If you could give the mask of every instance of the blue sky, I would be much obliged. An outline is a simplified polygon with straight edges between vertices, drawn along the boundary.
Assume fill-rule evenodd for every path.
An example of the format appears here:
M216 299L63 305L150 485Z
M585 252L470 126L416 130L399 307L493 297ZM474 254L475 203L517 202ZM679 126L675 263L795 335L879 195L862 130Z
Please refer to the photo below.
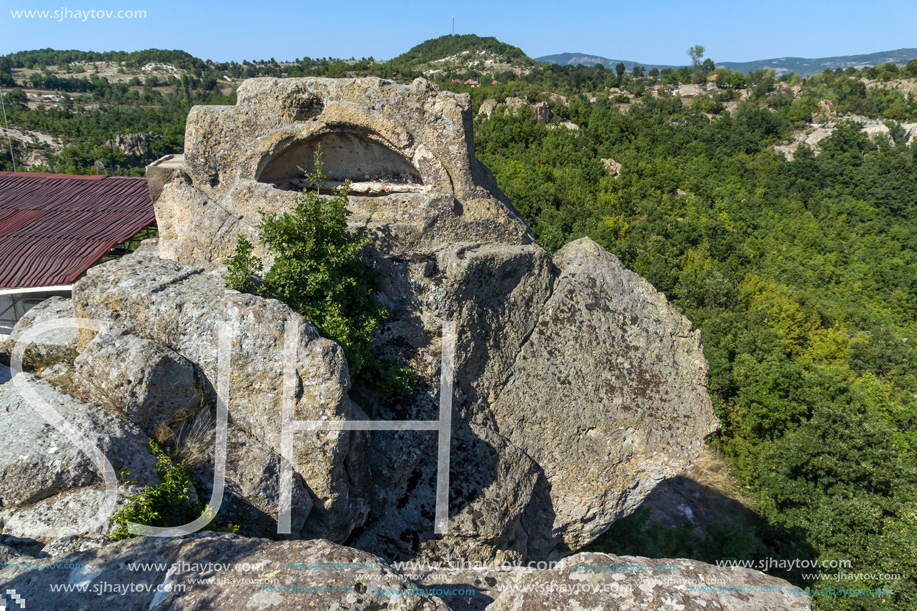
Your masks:
M38 48L129 51L150 48L181 49L201 58L221 61L250 59L293 59L303 57L370 57L388 59L423 41L451 31L451 17L455 14L456 32L492 36L519 47L532 57L569 51L656 64L687 64L686 48L701 43L714 61L747 61L787 56L818 57L883 51L917 46L917 1L881 0L871 3L849 0L772 0L760 3L657 0L651 3L602 1L552 2L534 0L510 2L466 0L460 2L418 1L371 2L366 0L251 2L204 2L192 0L3 0L0 16L0 54ZM11 10L123 11L147 11L145 19L64 19L13 18Z

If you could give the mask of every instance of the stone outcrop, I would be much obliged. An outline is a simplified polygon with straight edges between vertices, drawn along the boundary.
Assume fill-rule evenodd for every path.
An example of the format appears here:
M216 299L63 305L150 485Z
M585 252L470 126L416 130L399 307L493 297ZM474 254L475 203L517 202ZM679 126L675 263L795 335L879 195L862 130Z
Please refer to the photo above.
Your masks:
M92 608L116 608L120 610L177 609L259 609L263 611L305 607L362 611L391 608L407 611L449 611L449 607L437 596L414 592L419 587L376 556L321 540L278 542L207 533L178 539L139 538L61 557L61 568L29 571L0 570L0 580L29 602L30 608L69 611ZM49 584L86 584L87 592L69 592L66 596L50 591ZM104 583L122 585L122 591L100 588L97 593L92 586ZM147 565L147 569L130 570L128 562ZM124 586L135 585L128 595L123 594Z
M111 607L128 610L167 609L256 609L267 611L299 607L361 611L399 609L410 611L479 611L601 609L635 609L700 611L709 609L789 611L810 611L810 597L786 582L749 569L717 567L696 561L664 560L584 552L564 559L551 569L484 567L471 569L445 568L404 573L377 556L321 540L278 542L207 533L178 539L134 539L114 544L68 538L47 545L41 553L48 565L44 570L12 568L0 569L0 581L28 601L31 608L68 610ZM63 597L48 586L61 583L87 585L85 593L72 592ZM128 596L104 585L135 586ZM25 550L11 548L11 556L22 561ZM129 565L150 567L143 570L131 570Z
M821 142L832 135L836 128L836 122L824 122L828 119L826 115L815 115L811 125L807 129L797 132L794 136L793 140L783 145L774 146L775 152L784 154L788 161L792 161L799 146L805 145L812 149L817 156L820 152ZM862 125L861 131L873 142L881 135L891 138L891 129L881 121L854 116L847 118ZM905 123L900 125L904 131L904 139L903 144L912 144L917 138L917 123Z
M277 538L277 519L280 506L280 486L281 456L252 435L232 426L228 432L226 479L226 488L219 514L221 519L239 527L239 534L256 537ZM291 501L291 538L301 538L304 524L314 504L302 475L294 471ZM203 491L208 498L213 491L213 454L211 453L203 470Z
M479 114L485 115L489 117L498 106L498 102L493 99L486 99L481 105L479 109Z
M114 151L123 153L130 160L149 158L151 154L150 143L160 137L142 133L127 134L119 135L112 139L106 141L104 145Z
M620 175L623 165L619 162L611 158L604 158L600 160L605 167L608 174L609 175L616 178Z
M263 445L278 449L284 323L296 320L307 330L299 348L297 420L431 420L438 415L443 323L457 323L452 443L452 479L449 534L432 538L438 439L427 431L298 434L294 466L311 492L312 507L301 534L350 541L360 548L391 557L463 555L481 559L540 559L562 555L592 540L618 518L630 512L657 482L688 466L701 450L703 439L718 426L704 388L706 369L696 332L654 290L593 243L580 241L553 262L474 156L469 96L441 92L421 78L408 87L377 79L322 79L246 80L233 107L197 107L189 114L185 156L157 175L158 259L146 253L94 268L74 289L78 315L103 319L142 337L170 336L161 342L193 363L205 385L215 386L216 321L239 319L230 402L231 419ZM289 210L318 149L333 184L351 180L352 222L370 220L371 245L365 259L390 316L377 335L377 352L410 364L420 375L412 396L391 403L350 384L341 352L282 304L225 290L220 263L232 250L239 233L257 243L258 210ZM562 459L558 447L576 440ZM526 102L509 98L507 105L520 108Z
M241 524L243 535L275 538L283 459L294 467L291 538L329 539L363 549L333 552L384 557L519 562L557 558L588 544L617 519L630 513L658 482L691 465L717 424L706 391L706 369L697 332L648 284L589 239L570 244L551 259L474 156L469 97L442 92L420 78L408 87L377 79L253 79L240 86L236 107L195 107L188 118L185 156L153 165L156 185L151 185L161 238L129 256L94 267L74 286L74 315L107 323L110 331L96 336L84 330L73 346L81 353L73 373L90 390L104 379L124 397L120 423L152 436L179 422L200 391L213 399L219 386L221 338L228 332L229 457L222 520ZM333 184L351 181L353 224L368 223L371 242L363 257L389 315L376 337L376 352L410 365L419 374L411 396L388 400L351 383L342 349L283 303L226 289L222 260L233 251L238 234L249 236L262 256L255 229L262 210L290 210L318 149ZM285 379L291 382L293 419L316 421L426 421L439 419L445 323L455 323L448 533L433 536L439 440L433 430L296 432L292 451L281 458ZM315 544L222 539L227 549L189 542L194 554L288 554L313 554ZM39 509L56 517L61 507L92 508L91 493ZM209 457L199 467L206 497L214 465ZM37 496L22 486L30 504L56 492L49 484ZM241 604L234 594L205 593L227 604ZM285 335L295 325L301 335L288 345ZM424 599L417 608L439 608L440 602ZM163 554L185 554L178 543ZM90 481L66 484L86 491ZM275 604L269 595L257 604Z
M514 577L529 588L504 588L486 611L563 611L573 609L635 609L655 611L706 611L710 609L727 609L731 611L785 610L804 611L812 609L809 597L801 590L784 581L750 569L718 567L692 560L654 560L646 558L595 553L582 553L563 559L551 570L538 572L530 570L518 571ZM666 571L646 570L661 564L667 567Z
M553 117L553 113L546 102L542 101L532 105L536 122L549 123Z

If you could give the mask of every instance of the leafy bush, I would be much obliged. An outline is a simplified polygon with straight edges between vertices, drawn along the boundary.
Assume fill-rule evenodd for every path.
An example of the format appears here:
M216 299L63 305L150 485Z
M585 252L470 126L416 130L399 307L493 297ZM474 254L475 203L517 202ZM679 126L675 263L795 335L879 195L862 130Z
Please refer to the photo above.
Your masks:
M235 533L239 531L239 526L230 523L223 527L217 527L216 514L208 505L200 502L189 504L191 488L195 485L191 478L193 467L184 460L177 463L154 441L150 440L149 444L151 452L157 460L157 471L163 482L146 488L138 494L127 498L131 502L110 520L119 527L110 536L117 541L137 537L128 531L128 522L159 527L170 526L166 522L171 518L189 522L202 515L208 514L212 519L200 530ZM127 479L131 473L123 470L118 473L123 483L130 484L135 483ZM182 513L182 505L187 505Z
M128 531L128 521L151 526L167 526L165 519L179 506L190 499L189 489L192 484L190 479L191 469L184 461L176 464L159 446L155 441L150 440L149 445L151 451L157 460L157 471L163 482L146 488L140 493L129 498L130 503L114 516L111 521L119 527L111 535L114 540L121 540L136 537Z
M379 360L372 355L373 335L388 314L384 306L372 297L372 288L360 255L368 241L365 224L353 232L348 229L347 220L350 215L347 205L349 187L345 184L328 197L315 190L304 189L293 210L285 213L273 213L262 211L258 229L261 244L274 259L269 271L263 273L260 259L253 255L253 244L239 235L235 254L224 262L228 266L227 287L280 300L316 326L322 335L335 341L343 348L353 381L372 387L382 396L408 393L416 377L414 372L390 359ZM316 172L306 177L321 188L329 178L322 172L320 159L316 158Z

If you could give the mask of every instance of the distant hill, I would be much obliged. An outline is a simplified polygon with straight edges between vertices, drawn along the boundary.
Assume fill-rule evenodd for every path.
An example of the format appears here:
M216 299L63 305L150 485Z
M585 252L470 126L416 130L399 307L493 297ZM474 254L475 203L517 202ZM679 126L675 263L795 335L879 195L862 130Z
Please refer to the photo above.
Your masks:
M745 73L759 69L775 69L780 74L794 72L802 75L822 72L826 69L846 68L851 67L860 68L880 65L892 62L903 66L913 59L917 59L917 48L902 49L865 54L811 59L788 57L748 62L739 62L716 64L733 70Z
M506 70L518 71L535 66L535 62L519 48L502 42L493 37L482 37L472 34L466 35L445 35L417 45L389 62L393 66L431 74L452 69L474 69L485 74Z
M648 69L657 68L661 70L668 68L675 69L681 66L667 65L648 64L641 62L630 60L611 59L599 56L591 55L583 53L562 53L535 58L535 61L563 65L576 65L581 64L591 66L601 64L608 68L613 68L619 63L623 63L627 71L631 71L634 65L638 65Z
M859 68L879 65L891 62L905 66L911 59L917 59L917 48L902 49L865 54L811 59L790 57L777 58L747 62L717 62L717 66L745 73L759 69L775 69L780 74L795 72L802 75L821 72L827 69L854 67ZM607 67L613 67L620 62L624 63L629 72L634 64L649 68L676 68L680 66L655 65L625 60L611 59L583 53L563 53L536 58L536 61L560 64L583 64L591 66L600 63Z

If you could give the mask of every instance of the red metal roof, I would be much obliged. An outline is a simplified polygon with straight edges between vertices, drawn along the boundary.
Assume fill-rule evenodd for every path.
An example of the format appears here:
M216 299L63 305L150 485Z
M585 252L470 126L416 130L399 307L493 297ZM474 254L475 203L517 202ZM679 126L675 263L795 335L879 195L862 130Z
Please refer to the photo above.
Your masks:
M0 288L23 288L71 284L114 246L127 240L156 220L146 179L108 176L79 176L22 172L0 172Z

